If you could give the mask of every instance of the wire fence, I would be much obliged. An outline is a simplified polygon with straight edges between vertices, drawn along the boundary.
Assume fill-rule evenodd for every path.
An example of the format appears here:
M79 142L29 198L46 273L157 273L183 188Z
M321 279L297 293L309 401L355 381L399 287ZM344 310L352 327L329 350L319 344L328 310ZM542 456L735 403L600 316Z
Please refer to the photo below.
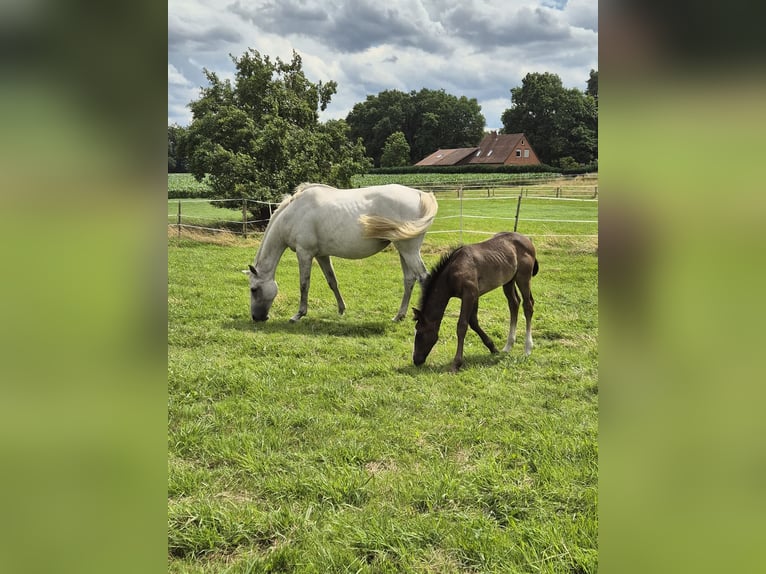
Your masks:
M485 183L481 186L471 185L436 192L440 206L439 212L428 234L458 234L462 243L464 234L494 235L498 230L482 228L491 222L513 222L513 231L519 230L530 236L561 237L598 237L598 185L533 185L510 187L506 185L490 186ZM243 198L239 199L180 199L168 201L168 227L175 229L180 238L183 229L199 230L207 233L226 232L247 236L261 234L279 203ZM561 212L566 214L583 213L581 217L561 216ZM575 205L588 207L575 209Z

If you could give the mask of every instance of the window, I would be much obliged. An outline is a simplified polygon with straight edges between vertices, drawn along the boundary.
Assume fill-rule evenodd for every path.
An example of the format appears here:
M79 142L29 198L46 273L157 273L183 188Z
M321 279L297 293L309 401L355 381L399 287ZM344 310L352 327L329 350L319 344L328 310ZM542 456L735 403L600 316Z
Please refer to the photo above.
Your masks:
M494 150L489 150L488 154L487 152L487 157L491 156L493 151Z
M516 149L515 151L516 153L516 157L521 157L521 151L520 149Z
M524 156L525 158L529 158L530 156L529 151L530 150L526 149L524 151Z
M522 138L521 143L521 145L524 145L524 141Z
M481 153L481 150L477 150L476 154L474 155L477 157L479 157Z

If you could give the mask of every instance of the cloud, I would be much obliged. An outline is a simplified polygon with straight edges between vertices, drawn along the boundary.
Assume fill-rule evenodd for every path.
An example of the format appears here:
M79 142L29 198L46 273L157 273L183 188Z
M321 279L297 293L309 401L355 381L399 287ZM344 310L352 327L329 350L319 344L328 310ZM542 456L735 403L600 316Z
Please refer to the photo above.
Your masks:
M598 5L597 0L569 0L564 9L564 13L569 23L573 26L596 32L598 32Z
M191 82L186 78L183 75L174 65L169 63L168 66L168 84L174 86L190 86Z
M324 1L307 1L291 0L242 3L238 0L228 6L229 10L261 29L283 35L293 35L322 40L330 49L340 52L359 53L376 46L389 45L416 47L427 51L448 49L449 45L442 37L444 30L440 23L432 20L420 2L380 2L372 0L364 0L335 4Z
M223 49L227 46L240 44L244 39L242 32L231 21L231 17L217 10L212 6L206 7L194 1L184 1L176 0L169 3L168 24L168 52L210 52Z
M232 77L234 67L228 54L239 56L251 47L264 55L290 61L293 49L301 55L305 73L312 82L335 80L339 88L322 119L345 118L353 105L384 90L443 89L453 95L478 99L489 128L501 128L500 114L511 105L510 88L518 86L527 72L551 72L560 75L565 86L584 89L591 69L598 69L597 50L598 33L597 0L464 0L461 4L444 0L358 0L354 2L328 0L169 0L169 63L197 89L207 84L202 72L203 66L223 77ZM190 86L172 84L169 67L169 97L185 98Z

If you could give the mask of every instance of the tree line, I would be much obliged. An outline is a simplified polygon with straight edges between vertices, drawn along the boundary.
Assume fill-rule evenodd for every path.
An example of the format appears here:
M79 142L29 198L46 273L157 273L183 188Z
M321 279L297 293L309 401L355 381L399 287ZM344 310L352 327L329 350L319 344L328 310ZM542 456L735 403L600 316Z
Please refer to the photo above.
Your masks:
M375 167L409 166L439 148L474 147L482 140L486 124L477 100L429 89L407 92L389 89L356 104L345 119L319 122L319 114L329 104L338 87L334 81L312 83L304 74L300 56L294 52L290 61L271 58L251 49L239 57L231 56L236 70L234 80L223 80L209 70L204 71L208 84L190 105L192 120L189 126L168 125L168 172L191 172L199 180L208 175L216 197L249 197L273 202L303 181L318 181L342 187L350 186L351 177ZM521 86L511 88L511 106L502 114L502 133L524 132L543 163L564 169L597 161L598 71L592 70L585 91L565 88L557 75L549 73L527 73Z

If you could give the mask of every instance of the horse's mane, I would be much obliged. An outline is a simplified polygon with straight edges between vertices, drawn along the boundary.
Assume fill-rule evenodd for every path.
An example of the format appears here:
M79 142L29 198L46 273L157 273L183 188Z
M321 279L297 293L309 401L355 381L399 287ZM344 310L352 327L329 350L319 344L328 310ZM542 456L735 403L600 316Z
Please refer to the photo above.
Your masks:
M273 213L272 218L281 210L294 200L298 196L306 189L310 187L322 187L330 189L334 189L334 187L324 184L305 182L298 185L294 190L292 194L285 194L282 200L277 208Z
M420 311L424 310L432 293L436 281L452 260L454 256L463 246L458 246L453 248L447 253L443 254L439 261L432 267L425 280L422 287L419 307Z

